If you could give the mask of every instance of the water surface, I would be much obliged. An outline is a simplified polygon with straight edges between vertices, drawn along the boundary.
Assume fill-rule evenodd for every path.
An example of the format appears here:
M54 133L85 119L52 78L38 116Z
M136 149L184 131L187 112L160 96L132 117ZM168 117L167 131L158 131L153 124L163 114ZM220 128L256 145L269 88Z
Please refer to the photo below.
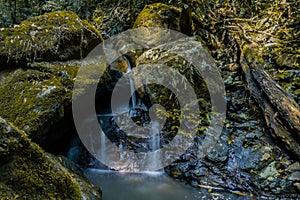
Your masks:
M101 188L103 193L103 200L183 200L212 199L248 199L248 198L231 194L231 193L222 194L218 193L208 193L206 189L195 188L184 183L175 180L169 177L163 172L132 173L125 173L112 171L108 171L96 169L86 169L84 173L87 178L93 183L97 186Z

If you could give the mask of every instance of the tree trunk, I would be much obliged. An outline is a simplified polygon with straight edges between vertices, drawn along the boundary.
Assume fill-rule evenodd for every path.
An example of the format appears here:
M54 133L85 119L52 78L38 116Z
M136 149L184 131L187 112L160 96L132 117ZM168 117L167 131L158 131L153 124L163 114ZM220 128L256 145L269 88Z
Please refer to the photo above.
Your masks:
M272 136L283 144L285 148L299 159L300 157L300 147L299 143L300 135L300 110L298 105L289 94L286 93L264 70L262 60L254 50L249 47L249 45L245 44L242 50L242 54L240 64L245 75L248 85L248 87L255 100L261 109L264 115L266 123L270 130Z

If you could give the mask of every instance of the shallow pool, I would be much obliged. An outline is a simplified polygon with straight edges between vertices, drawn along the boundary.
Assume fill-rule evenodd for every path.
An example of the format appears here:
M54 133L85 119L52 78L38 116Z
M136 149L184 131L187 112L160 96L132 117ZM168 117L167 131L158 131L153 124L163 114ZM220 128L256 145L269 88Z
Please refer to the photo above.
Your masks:
M95 169L86 169L84 172L86 177L93 183L97 186L101 188L103 193L103 200L179 200L216 199L249 199L246 197L239 196L229 193L208 193L206 189L195 188L181 182L175 180L169 177L163 172L132 173L126 173L111 171Z

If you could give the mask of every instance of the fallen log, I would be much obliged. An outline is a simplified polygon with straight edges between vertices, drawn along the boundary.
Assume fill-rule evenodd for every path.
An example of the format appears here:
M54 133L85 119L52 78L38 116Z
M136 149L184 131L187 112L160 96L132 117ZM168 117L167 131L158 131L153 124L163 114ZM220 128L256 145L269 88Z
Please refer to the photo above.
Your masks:
M300 158L300 147L299 143L300 139L300 110L299 106L290 95L281 88L264 70L264 65L261 57L259 59L259 54L252 49L249 44L244 44L241 50L241 55L240 64L247 81L248 87L255 100L263 112L265 119L267 125L273 138L280 141L288 151L292 153L292 155L296 156L299 161Z

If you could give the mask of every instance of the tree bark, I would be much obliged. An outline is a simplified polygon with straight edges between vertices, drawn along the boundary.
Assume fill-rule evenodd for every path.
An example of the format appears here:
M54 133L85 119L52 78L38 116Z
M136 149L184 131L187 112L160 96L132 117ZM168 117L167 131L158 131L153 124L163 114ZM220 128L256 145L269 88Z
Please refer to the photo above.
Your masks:
M300 147L299 143L300 135L300 110L299 106L288 93L285 92L264 70L264 66L261 58L259 58L258 53L251 49L250 45L245 44L241 52L242 53L241 57L240 64L245 75L248 85L248 87L255 100L261 109L264 115L266 123L270 130L271 134L274 138L274 139L279 140L292 155L296 156L299 161L300 157Z

